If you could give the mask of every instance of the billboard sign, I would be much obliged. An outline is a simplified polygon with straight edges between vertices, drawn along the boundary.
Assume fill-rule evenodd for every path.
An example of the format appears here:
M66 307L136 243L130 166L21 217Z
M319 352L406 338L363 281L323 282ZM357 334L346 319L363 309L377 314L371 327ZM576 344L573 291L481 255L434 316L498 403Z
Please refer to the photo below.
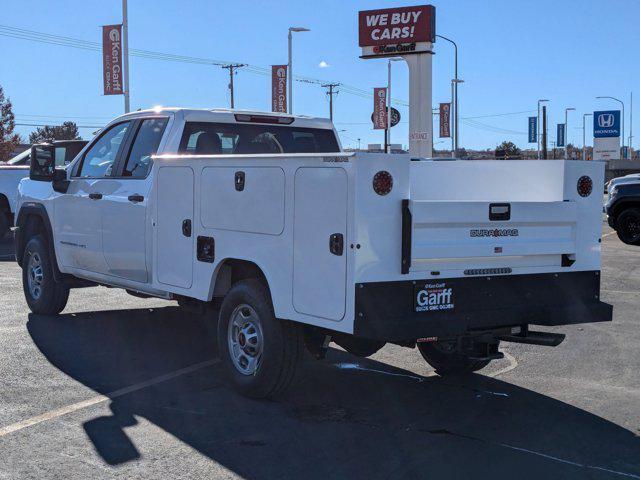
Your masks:
M566 133L565 124L557 124L557 141L556 146L560 148L561 147L565 147Z
M620 137L620 127L621 121L620 110L612 110L610 111L595 111L593 114L594 127L593 125L594 138L607 138Z
M272 65L272 111L276 112L287 113L287 65Z
M435 40L435 7L428 5L410 7L404 7L359 11L359 45L362 49L363 56L388 56L427 52L431 51L431 45Z
M528 120L528 143L537 143L537 117L529 117Z
M607 161L610 160L616 160L620 159L620 137L600 137L598 138L594 138L593 155L593 160Z
M439 110L439 138L451 138L451 128L450 130L451 122L450 116L451 112L451 103L440 103Z
M122 25L113 25L103 26L102 45L103 69L103 87L104 95L115 95L124 94L123 83L122 58L122 36L121 31Z
M383 87L384 88L374 88L374 98L373 127L375 129L387 129L387 111L386 107L387 97L387 89Z

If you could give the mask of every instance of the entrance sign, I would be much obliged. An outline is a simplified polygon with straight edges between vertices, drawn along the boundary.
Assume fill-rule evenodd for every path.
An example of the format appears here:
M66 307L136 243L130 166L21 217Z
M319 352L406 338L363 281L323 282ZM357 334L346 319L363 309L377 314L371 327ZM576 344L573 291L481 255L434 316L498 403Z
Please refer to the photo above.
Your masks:
M359 45L362 49L362 57L373 56L392 56L431 51L431 44L435 42L435 7L428 5L392 8L363 11L359 11Z
M104 95L115 95L124 94L123 85L122 56L122 36L121 31L122 25L113 25L103 26L102 45L103 69L103 79Z
M565 124L557 124L557 140L556 145L558 148L563 147L565 147L565 142L566 136L565 138L566 133Z
M613 110L611 111L595 111L593 115L594 126L593 129L595 138L603 138L620 137L620 110Z
M272 111L276 112L287 113L287 65L272 65Z
M528 120L528 143L537 143L537 117L529 117Z
M439 112L439 138L450 138L451 136L450 123L451 103L440 103Z
M610 160L616 160L620 159L620 137L602 137L600 138L594 138L593 155L593 160L607 161Z
M387 129L387 111L386 107L387 93L387 88L374 88L374 98L373 127L375 129Z

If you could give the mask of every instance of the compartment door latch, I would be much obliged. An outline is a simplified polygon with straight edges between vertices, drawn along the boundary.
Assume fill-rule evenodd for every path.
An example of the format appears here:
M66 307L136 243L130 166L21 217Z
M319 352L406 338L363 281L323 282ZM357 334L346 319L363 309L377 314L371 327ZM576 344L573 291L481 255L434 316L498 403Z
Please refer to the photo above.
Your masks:
M330 235L329 244L329 249L332 254L339 256L343 255L344 247L343 234L339 233L335 233Z

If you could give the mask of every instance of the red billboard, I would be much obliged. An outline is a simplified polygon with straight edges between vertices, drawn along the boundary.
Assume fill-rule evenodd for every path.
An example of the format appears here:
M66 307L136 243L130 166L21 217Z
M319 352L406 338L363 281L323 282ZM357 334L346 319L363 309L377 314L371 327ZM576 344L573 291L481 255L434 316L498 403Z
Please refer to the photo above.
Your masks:
M387 95L387 88L374 88L374 104L373 121L374 129L387 129L387 111L386 107Z
M451 137L451 103L440 103L439 110L439 124L440 128L439 137L442 138L447 138Z
M396 44L403 44L419 42L435 42L435 7L428 5L412 7L402 7L363 11L359 11L359 46L363 47Z
M272 111L286 113L287 111L287 65L272 65Z
M122 25L109 25L103 27L102 37L103 71L103 75L104 95L116 95L124 93L123 86L122 55L122 38L121 31Z

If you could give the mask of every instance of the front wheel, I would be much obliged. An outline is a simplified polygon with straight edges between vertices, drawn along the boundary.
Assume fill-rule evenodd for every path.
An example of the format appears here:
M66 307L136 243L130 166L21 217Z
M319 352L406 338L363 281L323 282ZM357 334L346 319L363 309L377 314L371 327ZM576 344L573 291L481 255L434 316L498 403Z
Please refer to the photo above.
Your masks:
M302 334L299 326L291 322L275 319L269 293L266 287L257 280L244 280L235 284L225 297L220 310L218 325L218 338L219 352L226 376L235 389L243 395L254 398L274 397L286 390L294 378L302 347Z
M425 360L435 369L436 373L442 376L469 373L477 371L483 368L489 364L490 360L476 360L465 354L461 353L457 350L455 342L434 342L432 343L418 343L418 349Z
M66 305L69 294L69 288L65 284L58 282L54 279L50 254L44 239L40 234L29 240L25 248L22 263L22 277L23 289L26 301L31 311L37 314L56 315L62 311Z
M619 214L616 220L616 231L619 238L623 243L631 245L640 245L640 209L636 208L628 208Z

